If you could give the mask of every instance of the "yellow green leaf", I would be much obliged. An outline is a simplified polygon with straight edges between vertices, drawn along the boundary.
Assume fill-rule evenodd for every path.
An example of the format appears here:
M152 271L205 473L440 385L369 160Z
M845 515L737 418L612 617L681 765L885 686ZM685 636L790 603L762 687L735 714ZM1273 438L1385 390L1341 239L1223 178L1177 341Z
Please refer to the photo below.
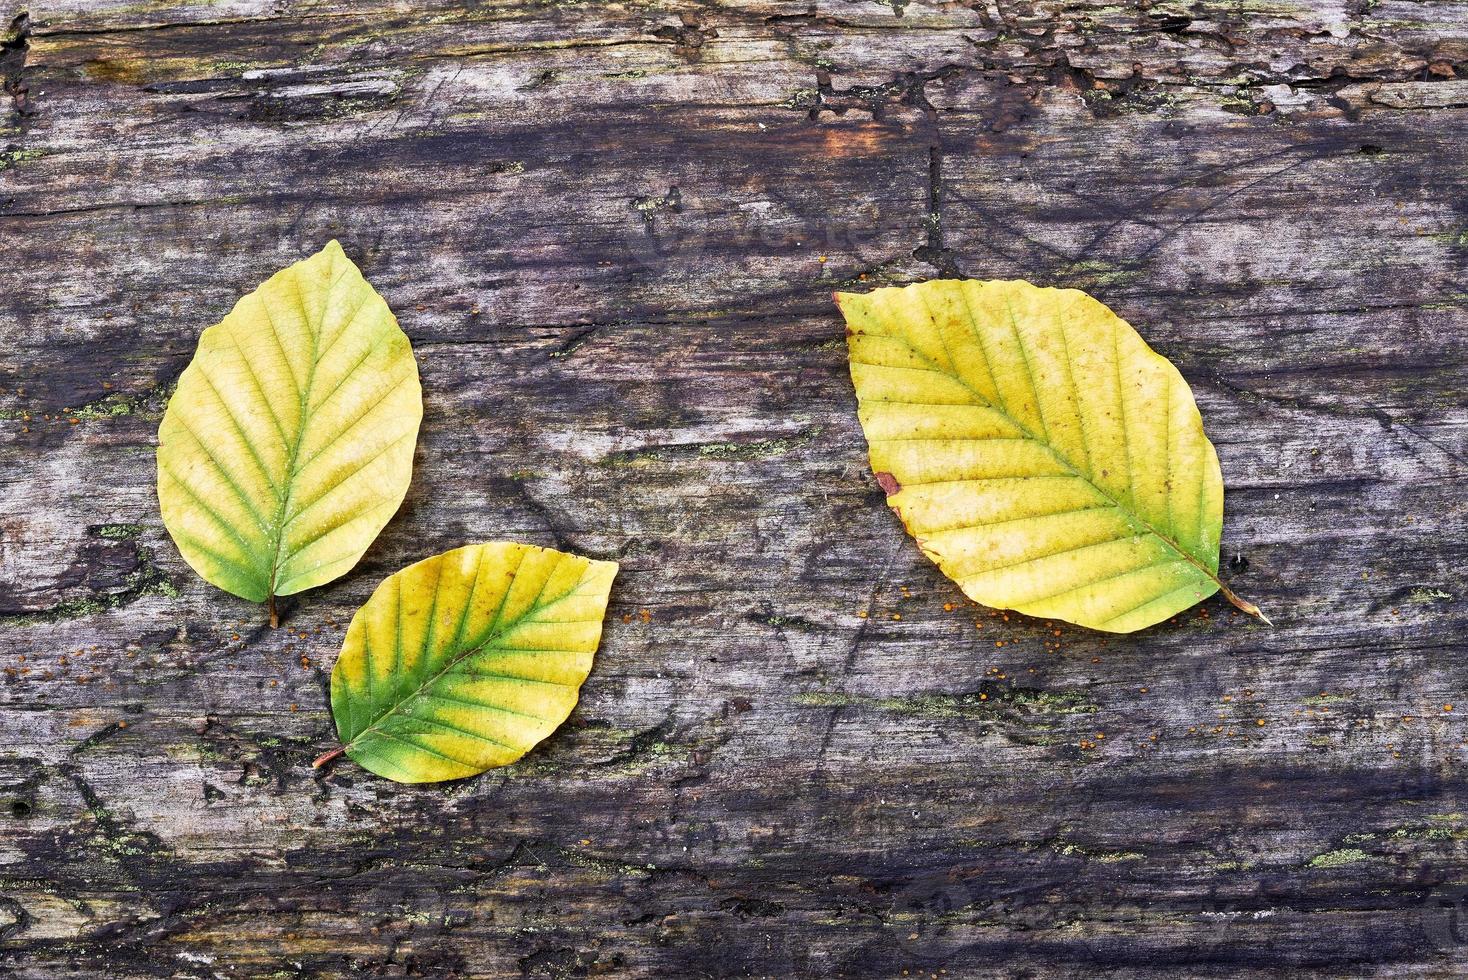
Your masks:
M891 506L924 552L975 601L1112 632L1130 632L1160 622L1220 590L1241 609L1262 616L1220 582L1217 575L1224 492L1218 460L1187 384L1175 368L1105 305L1078 290L1041 288L1023 281L945 281L835 296L846 319L850 365L873 468Z
M516 760L557 728L572 711L593 661L617 564L517 543L495 542L456 549L409 566L386 579L353 618L330 680L332 710L343 746L317 759L318 766L341 753L376 774L402 782L429 782L467 777Z
M416 437L422 417L421 391L411 345L385 302L334 240L316 255L282 270L240 301L221 322L203 331L195 357L184 371L161 424L157 458L158 490L164 522L186 561L207 581L242 598L270 604L274 624L274 599L322 585L350 570L401 504L409 485Z

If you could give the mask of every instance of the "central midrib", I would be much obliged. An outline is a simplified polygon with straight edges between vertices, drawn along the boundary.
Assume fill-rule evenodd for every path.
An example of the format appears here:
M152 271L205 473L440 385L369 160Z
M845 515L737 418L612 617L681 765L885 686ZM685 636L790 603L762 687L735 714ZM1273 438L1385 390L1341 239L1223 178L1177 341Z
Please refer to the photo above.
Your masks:
M318 357L320 353L321 325L311 325L312 341L312 355L306 382L300 393L296 438L288 453L284 491L280 497L272 530L275 537L275 545L271 563L269 590L270 597L274 597L285 536L285 519L294 493L300 450L303 443L308 421L307 414L310 402L310 396L318 366ZM284 349L268 306L262 296L261 305L276 341L284 355ZM291 277L304 313L304 305L298 276ZM334 279L326 294L327 304L339 280ZM306 318L308 326L312 322Z

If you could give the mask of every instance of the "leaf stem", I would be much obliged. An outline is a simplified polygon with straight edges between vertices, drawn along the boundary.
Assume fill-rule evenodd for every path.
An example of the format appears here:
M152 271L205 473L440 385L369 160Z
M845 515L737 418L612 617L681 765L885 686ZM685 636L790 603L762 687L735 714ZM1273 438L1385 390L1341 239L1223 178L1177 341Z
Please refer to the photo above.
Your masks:
M341 745L334 749L321 755L314 760L312 764L312 768L319 768L341 755L346 751L346 745Z
M1272 627L1273 623L1260 609L1257 605L1241 597L1215 577L1224 596L1238 609L1257 618L1264 623Z
M269 596L268 603L269 624L272 629L279 627L279 619L276 604L276 598L273 593Z

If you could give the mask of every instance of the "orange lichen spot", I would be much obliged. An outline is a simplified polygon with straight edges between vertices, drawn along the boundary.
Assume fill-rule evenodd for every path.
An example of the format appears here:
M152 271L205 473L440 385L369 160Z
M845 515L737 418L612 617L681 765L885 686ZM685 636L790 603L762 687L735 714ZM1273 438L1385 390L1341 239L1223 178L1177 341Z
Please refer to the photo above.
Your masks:
M1445 712L1453 712L1453 704L1444 704L1441 709Z
M1102 732L1098 732L1094 735L1096 740L1103 740L1107 736Z
M1266 724L1266 719L1261 718L1256 720L1256 725L1263 728Z
M870 616L867 610L862 610L857 614L860 619L866 619Z
M125 721L120 721L117 723L119 729L125 729L128 727L128 723Z
M639 615L643 623L648 623L651 619L651 612L647 609L644 608L639 611Z
M1224 695L1221 699L1224 703L1231 702L1234 698L1230 695Z
M985 693L979 693L979 701L987 701L989 696Z
M622 621L624 624L629 623L633 620L631 614L624 614L622 617Z
M310 656L302 655L300 658L300 666L303 668L309 668L311 664Z
M1139 693L1144 694L1148 694L1150 689L1146 687L1139 688Z
M953 603L949 602L950 603L944 603L943 608L944 612L949 612L953 611L954 607Z
M891 614L891 619L895 621L901 620L902 617L900 613L895 613L895 612Z
M1099 656L1097 657L1092 657L1090 663L1097 664L1103 662Z
M995 648L1002 648L1004 645L1004 641L995 641Z

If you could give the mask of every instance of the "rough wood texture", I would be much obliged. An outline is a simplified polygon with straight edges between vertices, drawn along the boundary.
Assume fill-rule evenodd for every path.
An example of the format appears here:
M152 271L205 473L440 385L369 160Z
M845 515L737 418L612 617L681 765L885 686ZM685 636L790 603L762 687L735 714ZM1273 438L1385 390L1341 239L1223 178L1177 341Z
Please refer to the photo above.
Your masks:
M14 976L903 976L1460 976L1468 966L1468 716L1465 263L1468 251L1468 4L1381 0L1106 3L1095 0L390 3L383 0L55 0L23 13L7 0L0 173L0 969ZM908 541L867 469L832 291L942 275L1025 278L1088 288L1130 320L1191 381L1224 464L1228 580L1275 618L1272 630L1231 612L1221 599L1134 638L1109 638L970 607ZM420 354L427 412L410 499L354 573L284 604L285 629L190 574L161 528L152 481L160 409L202 330L265 276L337 236L396 310ZM510 537L622 561L605 645L572 722L519 765L448 787L402 788L346 764L312 772L309 759L334 744L324 688L343 625L384 574L463 542Z

